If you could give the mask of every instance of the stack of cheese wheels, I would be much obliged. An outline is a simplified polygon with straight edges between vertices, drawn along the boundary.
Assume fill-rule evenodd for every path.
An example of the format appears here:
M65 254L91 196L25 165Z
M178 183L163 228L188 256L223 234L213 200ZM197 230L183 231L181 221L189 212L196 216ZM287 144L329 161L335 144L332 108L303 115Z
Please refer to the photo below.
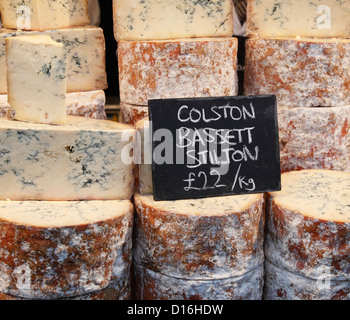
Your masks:
M264 294L264 299L286 299L291 300L300 299L317 300L350 299L350 172L318 169L312 169L289 172L282 174L282 190L278 192L267 193L266 239L265 243L266 263L266 276Z
M209 1L180 0L159 1L155 0L145 1L138 0L134 1L113 0L114 30L115 38L118 43L118 60L121 121L133 125L139 120L148 115L148 100L153 99L207 97L218 96L233 96L238 94L237 61L238 40L233 37L233 4L231 0Z
M134 259L133 264L135 283L135 298L147 300L200 299L226 299L230 300L239 299L262 299L264 251L263 253L264 205L264 194L217 197L202 199L167 201L154 201L152 179L150 125L149 118L145 118L136 123L139 138L136 158L140 161L135 179L135 190L134 201L136 214L135 223Z
M218 299L231 300L262 300L264 254L263 250L264 206L264 194L219 197L200 199L168 201L154 201L152 194L144 195L136 193L134 199L136 213L135 221L134 261L133 266L135 277L135 298L146 300L198 300L205 299L214 300Z
M5 45L5 39L11 37L33 35L48 35L55 41L62 44L67 52L67 73L66 77L67 103L67 114L100 119L106 119L105 106L106 99L104 90L107 86L107 78L105 66L105 41L103 30L99 27L90 25L88 6L88 0L41 1L37 0L13 1L5 0L0 3L3 24L3 28L0 27L0 116L6 116L9 107L7 103L8 97L6 74ZM27 78L24 73L21 78Z
M277 5L273 0L266 1L248 0L247 22L246 62L244 87L246 95L273 94L277 96L279 118L281 163L282 172L304 169L327 169L345 171L350 171L350 38L350 24L347 18L350 14L350 3L346 1L329 0L325 1L317 0L311 3L299 0L293 2L283 1Z
M6 77L6 88L8 95L7 117L0 118L0 300L48 299L79 300L118 300L131 298L132 233L134 218L134 209L131 199L133 192L133 142L136 131L132 126L104 119L102 105L105 99L102 88L105 80L104 61L104 41L99 28L79 26L88 22L87 12L88 4L87 0L42 1L36 0L17 2L1 0L1 11L4 24L8 29L14 27L16 9L19 4L24 16L17 21L32 22L22 26L26 31L13 30L13 37L6 31L2 32L5 47Z

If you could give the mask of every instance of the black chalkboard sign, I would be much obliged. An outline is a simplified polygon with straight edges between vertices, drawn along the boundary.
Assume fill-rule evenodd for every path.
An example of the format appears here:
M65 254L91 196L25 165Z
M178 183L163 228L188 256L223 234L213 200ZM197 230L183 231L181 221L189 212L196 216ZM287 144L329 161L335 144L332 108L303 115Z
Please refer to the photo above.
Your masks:
M152 130L152 168L154 200L168 200L189 199L238 194L259 193L273 191L279 191L281 187L281 178L276 98L273 94L262 96L244 96L226 97L149 100L149 117Z

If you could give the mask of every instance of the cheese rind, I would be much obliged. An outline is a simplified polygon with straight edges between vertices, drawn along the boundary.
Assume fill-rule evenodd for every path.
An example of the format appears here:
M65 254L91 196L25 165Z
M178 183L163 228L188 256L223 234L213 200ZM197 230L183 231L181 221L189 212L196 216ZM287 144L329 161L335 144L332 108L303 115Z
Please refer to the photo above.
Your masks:
M105 108L106 98L104 90L97 90L93 91L81 92L66 93L66 107L67 115L79 116L96 119L106 120L107 118ZM7 101L7 94L0 94L0 117L6 117L10 107Z
M312 279L317 280L324 267L329 268L329 279L339 281L350 280L350 172L327 170L302 170L282 174L282 191L268 193L266 208L266 222L267 228L265 246L265 255L270 262L284 269Z
M345 38L350 37L350 22L348 18L350 15L350 4L348 1L330 0L314 0L310 1L298 0L263 0L247 0L247 20L246 35L249 37L255 36L264 37L274 37L278 36L285 37L294 37L299 36L304 37Z
M273 38L269 39L256 37L247 39L246 44L246 56L245 67L244 90L246 95L253 95L276 94L278 105L292 107L333 107L350 105L350 39L319 39Z
M6 73L5 46L5 39L10 37L34 35L49 35L55 41L63 44L67 52L67 72L66 76L67 84L67 92L75 92L101 90L108 88L105 61L105 40L102 28L87 26L85 27L78 27L66 29L50 30L42 32L32 31L23 31L4 29L0 29L0 93L7 94Z
M61 28L67 28L77 26L86 25L90 23L88 8L88 0L50 0L46 1L38 0L23 0L19 1L7 0L2 0L1 3L2 21L5 28L25 30L36 30L40 31Z
M135 299L140 300L261 300L263 287L263 265L259 266L255 269L244 275L237 277L225 279L193 280L183 279L169 276L159 273L140 265L134 264L135 288Z
M114 33L117 41L124 40L147 40L208 37L231 37L233 34L233 4L231 0L208 1L180 0L170 0L164 1L150 0L146 2L141 0L113 0L113 11Z
M120 115L121 119L120 121L127 124L134 125L139 121L146 117L148 117L148 107L146 106L142 106L132 105L125 103L121 102L120 105Z
M316 280L307 278L295 273L282 269L266 260L265 263L265 274L264 283L263 300L350 300L350 281L337 281L329 279L325 269L323 275L321 272L319 279Z
M129 158L130 148L136 131L130 126L106 120L98 120L71 116L67 116L67 126L50 126L38 124L22 123L5 119L0 119L0 199L23 200L83 200L87 199L106 200L129 199L133 192L133 164Z
M344 171L350 171L350 106L315 108L295 108L278 106L278 116L280 147L280 153L281 171L284 172L305 169L326 169Z
M54 300L78 300L82 301L89 300L97 300L95 301L104 300L130 300L132 296L131 284L130 275L128 274L118 280L114 281L113 280L109 286L99 291L89 293L82 295L75 296L71 296L67 298L54 298ZM4 293L0 292L0 302L5 300L10 301L10 300L14 301L33 300L30 298L25 298ZM47 298L45 298L40 299L51 300Z
M131 256L131 244L125 244L131 241L131 236L133 224L133 206L129 200L119 201L27 201L23 202L11 201L0 201L0 227L1 231L0 240L0 267L1 273L0 292L24 298L43 299L77 296L101 290L109 286L112 282L122 278L130 270Z
M150 99L198 97L227 96L235 96L238 92L237 65L237 55L238 43L237 38L212 38L145 41L119 41L118 46L118 57L120 100L124 103L147 106Z
M39 36L34 36L16 37L5 38L6 50L8 97L8 102L10 106L8 115L11 119L31 122L51 124L60 124L64 125L66 122L66 78L67 58L66 51L63 45L54 41L48 36L43 35Z
M135 128L137 131L139 140L136 146L135 151L136 158L138 161L135 170L135 190L141 194L153 194L152 164L152 144L150 123L148 116L135 124Z
M134 261L138 264L168 276L185 279L208 280L229 278L243 275L258 267L263 261L263 239L264 217L263 213L264 199L263 194L219 197L202 199L167 201L154 201L152 195L141 195L135 192L134 197L135 212L135 222Z

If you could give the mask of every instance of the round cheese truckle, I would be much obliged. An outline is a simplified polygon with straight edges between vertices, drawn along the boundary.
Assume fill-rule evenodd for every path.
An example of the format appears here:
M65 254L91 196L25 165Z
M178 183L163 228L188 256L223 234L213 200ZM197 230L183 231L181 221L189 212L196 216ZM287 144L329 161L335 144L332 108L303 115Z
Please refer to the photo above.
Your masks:
M265 263L265 276L264 283L263 300L350 300L350 281L331 281L326 272L328 270L324 267L324 275L320 276L318 280L311 279L300 275L299 274L282 269L266 260Z
M171 277L192 280L209 280L230 278L240 276L255 269L263 263L264 259L263 253L264 203L264 194L257 194L216 197L202 199L167 201L154 201L153 195L143 195L135 193L134 198L135 212L135 234L133 262L155 271Z
M128 200L110 201L27 201L23 202L11 201L0 201L0 292L22 298L37 299L67 298L96 292L106 288L113 282L123 278L130 268L132 253L131 235L133 226L133 204Z
M326 169L342 171L350 171L350 105L339 107L307 108L303 107L297 108L278 106L278 119L280 146L280 160L282 172L293 171L305 169Z
M120 101L129 104L147 106L150 99L183 98L226 96L235 96L238 92L237 61L238 39L233 37L216 37L212 38L202 38L167 40L133 41L118 41L118 58Z
M318 280L326 275L332 281L350 281L350 172L346 172L330 170L301 170L282 174L282 190L278 192L272 192L267 194L265 254L267 260L282 269L311 279Z
M142 266L134 265L135 289L135 299L138 300L262 300L263 276L263 265L258 266L257 268L243 275L237 277L225 279L199 280L191 280L172 277L153 271Z
M245 95L254 95L275 94L279 106L300 107L333 107L350 105L350 39L343 39L339 40L331 39L303 38L263 38L253 37L246 40L246 51L244 89Z

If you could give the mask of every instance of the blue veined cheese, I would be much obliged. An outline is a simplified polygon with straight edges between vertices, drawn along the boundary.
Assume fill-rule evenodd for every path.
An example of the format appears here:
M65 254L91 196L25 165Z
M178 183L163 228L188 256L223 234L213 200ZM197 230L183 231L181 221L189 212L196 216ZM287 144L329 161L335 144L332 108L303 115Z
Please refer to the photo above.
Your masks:
M59 124L64 125L66 122L66 79L67 57L64 45L54 41L48 35L32 35L28 36L10 37L5 39L5 43L7 70L8 100L10 107L8 114L10 118L16 120L50 124Z
M66 107L67 115L80 116L89 118L106 120L107 118L105 109L106 97L104 90L97 90L93 91L79 92L66 93ZM8 99L6 94L0 94L0 117L6 117L10 107L7 101Z
M67 72L66 76L67 84L67 92L91 91L107 89L107 80L105 60L105 40L102 28L90 26L66 29L50 30L44 32L28 31L24 32L20 31L5 29L0 29L0 93L7 94L6 73L5 50L5 39L9 37L23 36L40 34L49 35L55 41L63 44L67 52Z
M282 36L321 37L350 37L350 1L346 0L311 0L307 1L303 0L248 0L247 5L247 36L254 36L267 37Z
M67 116L67 124L63 126L53 126L0 119L0 199L21 200L80 200L85 199L106 200L129 199L133 192L133 167L132 156L133 142L135 131L131 126L107 120L98 120L71 116Z
M61 28L68 28L76 26L87 25L90 23L88 8L88 0L50 0L46 1L38 0L2 0L1 3L2 21L5 28L24 30L36 30L40 31Z
M162 1L156 0L113 0L113 10L114 32L116 40L153 40L183 38L214 37L226 36L229 37L233 35L233 5L232 0L221 0L217 1L199 0L166 0Z
M105 201L0 201L0 292L18 297L37 299L65 298L89 294L92 298L96 292L107 288L118 290L118 281L122 281L130 273L132 252L133 206L130 200Z

